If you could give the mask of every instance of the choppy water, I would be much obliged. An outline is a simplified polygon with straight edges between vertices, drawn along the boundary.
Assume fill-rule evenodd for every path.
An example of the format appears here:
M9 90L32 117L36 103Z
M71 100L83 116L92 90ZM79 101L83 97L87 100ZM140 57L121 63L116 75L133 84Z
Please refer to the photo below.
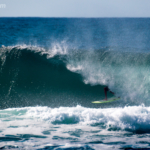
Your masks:
M70 149L74 150L85 149L112 149L149 148L150 124L149 116L150 110L150 75L149 71L150 61L150 42L149 44L150 33L149 29L150 25L150 19L89 19L45 18L0 18L0 100L0 148L5 149L53 149L58 150L62 149L66 150ZM111 91L115 92L115 96L120 96L121 100L112 103L100 104L92 104L91 101L104 99L104 89L105 85L109 87ZM113 96L109 92L108 97Z

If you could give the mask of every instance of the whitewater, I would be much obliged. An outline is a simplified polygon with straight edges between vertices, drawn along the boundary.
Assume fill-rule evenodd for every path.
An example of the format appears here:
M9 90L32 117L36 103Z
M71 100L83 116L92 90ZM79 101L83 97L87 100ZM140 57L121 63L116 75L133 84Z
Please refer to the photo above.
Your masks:
M73 150L126 149L146 149L150 148L149 138L150 136L150 118L149 120L150 108L150 45L149 41L150 33L149 29L150 23L150 19L130 18L131 19L113 18L109 19L101 18L96 19L72 18L0 18L0 114L0 149L33 149ZM104 99L105 95L104 90L105 85L116 94L114 96L118 96L122 99L114 102L102 104L91 104L92 101ZM112 93L108 92L108 97L113 97Z

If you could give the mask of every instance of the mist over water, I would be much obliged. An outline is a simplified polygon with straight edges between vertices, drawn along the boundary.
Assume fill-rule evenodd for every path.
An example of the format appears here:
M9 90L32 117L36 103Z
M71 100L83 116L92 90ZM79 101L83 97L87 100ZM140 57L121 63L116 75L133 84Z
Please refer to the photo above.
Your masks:
M93 19L41 18L0 18L0 100L0 119L1 125L0 134L2 146L0 148L4 148L51 149L64 149L68 148L81 149L101 149L138 148L149 147L149 134L150 130L149 126L150 98L150 72L149 68L150 64L150 42L149 44L150 33L149 29L150 23L150 19L120 19ZM104 99L105 95L104 90L105 85L121 99L112 103L100 104L91 104L92 101ZM113 96L109 91L108 98Z

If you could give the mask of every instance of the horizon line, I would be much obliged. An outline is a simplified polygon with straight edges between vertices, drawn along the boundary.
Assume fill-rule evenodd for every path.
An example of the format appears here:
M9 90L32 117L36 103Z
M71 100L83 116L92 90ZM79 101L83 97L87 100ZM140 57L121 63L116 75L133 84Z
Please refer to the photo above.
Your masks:
M109 19L114 18L112 19L119 18L150 18L150 17L51 17L37 16L0 16L0 18L76 18L76 19L80 18L84 18L87 19L85 18L90 19L96 18L94 19L98 18L96 19L101 18L103 18L101 19L106 18L111 18Z

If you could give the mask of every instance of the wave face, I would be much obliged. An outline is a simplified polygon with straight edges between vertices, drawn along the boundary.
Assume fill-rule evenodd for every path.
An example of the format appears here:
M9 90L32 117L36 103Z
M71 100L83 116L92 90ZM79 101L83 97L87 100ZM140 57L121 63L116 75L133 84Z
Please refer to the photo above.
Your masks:
M149 98L150 94L149 87L150 87L149 80L149 70L150 62L149 64L150 55L147 53L140 53L122 52L101 50L89 51L79 50L81 51L72 51L63 47L56 45L51 49L45 49L40 47L23 45L25 46L3 47L0 49L1 53L1 70L0 87L1 103L1 107L17 107L24 106L47 105L52 107L65 106L73 106L79 104L92 108L91 101L105 98L104 97L104 86L109 86L110 90L123 99L119 106L128 103L132 105L144 103L144 104L149 105Z
M0 93L2 101L1 102L1 106L14 107L33 105L45 105L56 106L75 105L83 100L89 100L93 98L98 98L100 94L100 89L103 87L99 86L101 85L93 87L89 84L87 85L83 82L82 77L80 74L71 71L67 69L67 55L63 56L60 54L53 56L52 57L50 52L46 52L44 49L40 48L24 46L25 47L17 46L13 47L5 47L1 48L1 76L0 80L1 84L1 89Z

